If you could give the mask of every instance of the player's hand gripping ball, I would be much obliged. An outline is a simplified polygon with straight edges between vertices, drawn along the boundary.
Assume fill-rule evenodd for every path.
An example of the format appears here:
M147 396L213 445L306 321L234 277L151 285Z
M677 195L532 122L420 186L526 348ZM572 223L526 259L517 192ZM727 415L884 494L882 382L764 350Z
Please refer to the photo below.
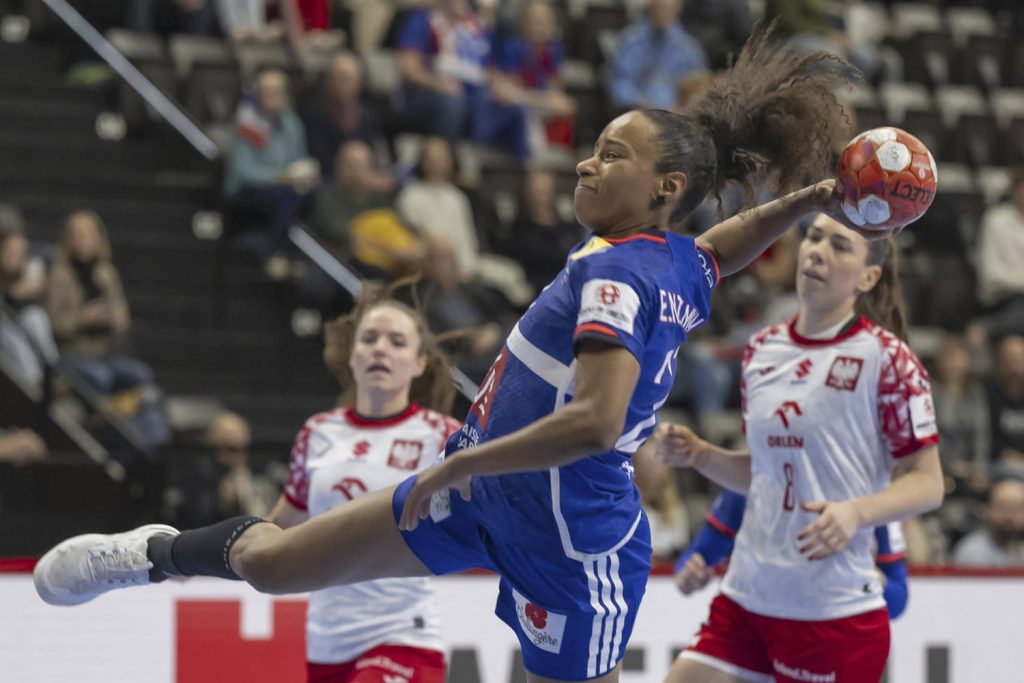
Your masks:
M922 142L912 135L898 128L884 127L866 131L855 137L842 152L836 170L836 177L842 188L841 208L850 222L866 230L888 231L902 227L920 218L932 203L937 187L937 168L932 155Z

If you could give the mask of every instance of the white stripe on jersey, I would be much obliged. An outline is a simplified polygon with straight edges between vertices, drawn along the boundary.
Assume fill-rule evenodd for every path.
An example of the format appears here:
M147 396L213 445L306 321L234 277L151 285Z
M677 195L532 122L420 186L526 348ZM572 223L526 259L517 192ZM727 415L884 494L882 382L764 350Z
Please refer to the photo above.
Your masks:
M528 340L522 333L517 323L510 333L506 343L511 353L517 357L529 370L549 384L557 389L564 390L572 380L572 373L570 368L545 352Z
M560 471L558 467L549 468L550 489L552 505L552 511L557 524L564 554L569 558L584 562L602 558L617 552L631 539L637 528L642 517L642 508L638 513L627 533L612 547L600 553L584 553L576 550L573 545L567 524L561 511L560 502Z

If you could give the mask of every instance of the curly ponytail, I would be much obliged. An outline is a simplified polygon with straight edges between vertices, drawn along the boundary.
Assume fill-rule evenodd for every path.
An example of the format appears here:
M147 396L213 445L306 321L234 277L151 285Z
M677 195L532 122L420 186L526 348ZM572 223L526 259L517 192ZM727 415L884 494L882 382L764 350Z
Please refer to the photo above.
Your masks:
M859 296L855 304L855 311L877 323L904 341L908 341L908 330L903 293L899 275L899 257L898 248L892 238L869 241L866 260L867 264L881 266L882 270L879 280L871 290Z
M351 406L354 402L355 381L349 365L357 327L364 316L374 309L385 306L401 311L413 321L420 339L420 353L427 357L425 373L413 380L410 392L410 401L447 415L451 413L456 390L449 359L439 347L438 340L430 331L423 316L416 307L408 305L394 298L396 289L412 284L416 279L398 280L386 287L376 283L364 283L363 292L352 311L325 324L324 329L325 340L323 354L324 363L340 384L342 391L339 403Z
M730 180L743 184L748 205L755 203L757 185L769 180L775 193L787 192L830 175L835 139L849 139L851 124L834 92L858 72L840 57L822 52L798 56L771 41L771 27L752 36L729 71L714 80L707 92L680 115L664 110L642 111L660 129L657 142L661 155L655 167L658 174L682 170L688 181L682 197L670 216L670 225L677 226L712 192L721 205L720 193Z

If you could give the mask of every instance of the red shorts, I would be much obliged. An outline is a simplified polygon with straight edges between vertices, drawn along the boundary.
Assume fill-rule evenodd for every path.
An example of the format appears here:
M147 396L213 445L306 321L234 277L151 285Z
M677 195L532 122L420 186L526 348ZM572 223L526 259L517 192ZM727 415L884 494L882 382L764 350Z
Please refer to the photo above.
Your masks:
M844 618L824 621L803 621L762 616L748 611L721 593L713 600L707 622L703 624L693 645L679 656L698 661L732 674L738 679L755 683L875 683L882 678L889 652L890 636L888 613L884 608Z
M446 669L444 653L434 650L404 646L382 645L371 649L359 656L356 660L339 664L327 664L307 663L307 683L391 683L397 681L405 683L445 683Z

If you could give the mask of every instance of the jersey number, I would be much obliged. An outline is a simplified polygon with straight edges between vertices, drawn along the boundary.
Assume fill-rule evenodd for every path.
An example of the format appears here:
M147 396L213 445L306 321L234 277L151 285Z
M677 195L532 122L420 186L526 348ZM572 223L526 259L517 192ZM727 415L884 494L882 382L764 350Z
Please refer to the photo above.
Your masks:
M795 500L794 487L795 471L792 463L783 463L783 470L786 483L783 504L783 509L787 511L791 511L795 509Z

